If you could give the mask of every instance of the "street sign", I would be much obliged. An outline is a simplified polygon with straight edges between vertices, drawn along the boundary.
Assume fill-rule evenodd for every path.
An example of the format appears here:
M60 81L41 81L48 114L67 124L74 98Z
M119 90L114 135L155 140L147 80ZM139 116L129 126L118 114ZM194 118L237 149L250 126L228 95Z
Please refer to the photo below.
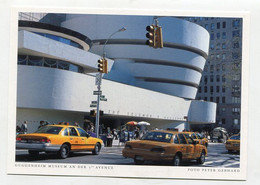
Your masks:
M100 98L100 101L107 101L107 99L105 98Z
M101 95L102 93L102 91L93 91L93 95Z
M105 95L101 95L100 98L105 98Z
M91 104L97 104L97 101L91 101Z
M90 107L97 107L97 104L90 104Z

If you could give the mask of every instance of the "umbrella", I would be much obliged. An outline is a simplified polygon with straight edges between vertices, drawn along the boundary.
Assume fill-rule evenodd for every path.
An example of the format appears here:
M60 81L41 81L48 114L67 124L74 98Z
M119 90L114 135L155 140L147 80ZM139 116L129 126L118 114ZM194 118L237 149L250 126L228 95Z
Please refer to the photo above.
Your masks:
M150 124L150 123L143 121L141 121L136 124L138 125L142 125L149 126Z
M132 126L137 125L137 122L134 121L130 121L125 124L127 125L134 125Z

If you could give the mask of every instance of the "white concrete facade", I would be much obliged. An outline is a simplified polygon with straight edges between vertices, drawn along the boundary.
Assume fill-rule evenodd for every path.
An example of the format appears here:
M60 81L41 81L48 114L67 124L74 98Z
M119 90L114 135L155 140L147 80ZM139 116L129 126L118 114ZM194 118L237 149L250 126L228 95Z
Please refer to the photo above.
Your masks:
M195 101L195 97L207 54L209 38L207 32L202 28L186 21L173 18L164 18L158 23L164 27L177 28L163 32L165 41L178 47L165 47L161 49L154 49L139 43L145 41L145 27L151 23L152 17L147 17L117 16L78 16L68 15L66 21L61 25L85 35L92 39L93 44L88 52L44 37L24 30L19 30L18 54L45 57L66 61L83 67L86 74L53 68L23 65L18 65L17 114L18 123L25 119L33 123L46 119L51 122L67 121L72 122L76 121L82 123L84 116L89 115L91 101L96 101L97 97L92 93L97 89L95 85L95 77L90 74L97 70L97 61L103 53L103 42L113 32L123 26L127 26L127 31L116 34L106 46L106 55L109 60L110 73L104 76L102 83L102 93L107 97L107 102L101 102L100 108L105 112L101 122L111 122L115 123L133 120L147 120L154 126L162 128L171 128L175 127L181 130L188 128L187 123L199 124L204 123L215 123L216 103ZM100 26L105 23L110 26L103 30ZM38 124L29 127L33 130L37 128ZM131 39L140 44L128 43ZM118 43L113 44L117 39Z
M139 16L124 16L102 15L67 15L66 21L62 22L61 26L72 29L86 35L93 40L93 45L89 51L101 55L103 52L103 46L102 41L106 40L111 34L122 27L127 27L126 31L118 33L108 40L112 43L106 45L106 54L108 58L112 58L116 61L111 71L105 78L140 87L184 98L195 99L201 76L201 72L204 67L209 45L209 33L202 27L186 21L171 17L165 17L159 18L159 24L163 29L163 39L166 47L159 49L155 49L144 45L146 38L145 36L146 32L145 28L153 22L153 17ZM123 78L120 70L112 70L121 66L129 71L128 78ZM126 60L131 63L126 66L124 62Z

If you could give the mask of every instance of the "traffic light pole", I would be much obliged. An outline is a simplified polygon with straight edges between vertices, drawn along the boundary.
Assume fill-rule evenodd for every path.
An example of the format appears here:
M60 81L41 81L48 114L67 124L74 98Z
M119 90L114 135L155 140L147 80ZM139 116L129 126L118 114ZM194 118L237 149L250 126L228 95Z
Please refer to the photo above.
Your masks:
M95 130L97 137L98 139L99 137L99 123L100 113L99 108L100 110L99 105L100 105L101 87L102 73L100 72L99 71L98 76L97 89L99 93L98 92L97 99L97 106L96 117Z
M102 73L103 73L108 70L106 69L101 72L99 72L97 77L98 79L97 87L99 94L98 92L97 99L97 109L96 116L95 131L98 139L99 137L99 123L100 113L99 109L101 92L101 87ZM103 48L103 58L104 60L106 56L105 49L106 45L109 39L115 34L119 32L122 32L126 30L126 28L124 27L111 34L105 42Z

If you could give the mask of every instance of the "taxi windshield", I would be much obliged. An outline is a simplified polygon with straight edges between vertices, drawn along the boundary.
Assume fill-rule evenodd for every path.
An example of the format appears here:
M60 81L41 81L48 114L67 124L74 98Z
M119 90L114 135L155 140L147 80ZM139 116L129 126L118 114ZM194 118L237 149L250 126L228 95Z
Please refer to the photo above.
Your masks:
M231 136L230 139L233 140L240 140L240 136Z
M159 132L149 132L140 139L142 140L148 140L161 142L165 142L170 143L171 139L173 135L174 134L169 133Z
M62 127L49 126L45 126L41 128L36 131L35 133L42 133L55 134L59 134L59 133L62 129Z

